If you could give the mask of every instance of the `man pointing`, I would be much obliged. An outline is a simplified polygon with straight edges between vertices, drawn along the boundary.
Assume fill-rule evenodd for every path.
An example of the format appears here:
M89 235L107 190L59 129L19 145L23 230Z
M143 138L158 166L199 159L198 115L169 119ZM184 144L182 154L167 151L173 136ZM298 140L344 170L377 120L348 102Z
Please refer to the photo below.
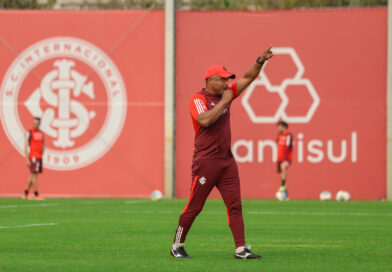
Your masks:
M195 134L194 152L192 164L192 181L190 198L179 219L179 223L170 252L173 257L180 258L190 258L184 248L186 236L196 216L200 213L211 190L216 186L222 196L227 209L229 226L232 232L236 248L234 258L245 259L258 259L262 257L251 252L249 247L245 247L244 222L243 223L240 189L240 182L238 168L230 148L231 144L230 111L230 105L256 78L259 74L263 64L273 56L270 46L256 61L246 73L237 81L231 84L228 79L234 79L235 75L231 73L224 67L220 65L213 65L209 67L205 75L206 87L194 95L190 102L190 112L192 117Z

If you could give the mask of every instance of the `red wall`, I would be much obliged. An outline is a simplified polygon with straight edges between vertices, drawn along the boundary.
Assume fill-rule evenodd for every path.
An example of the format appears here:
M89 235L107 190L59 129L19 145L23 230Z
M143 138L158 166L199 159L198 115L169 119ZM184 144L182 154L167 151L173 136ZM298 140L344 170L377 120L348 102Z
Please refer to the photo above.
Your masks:
M212 64L223 64L240 77L270 43L277 54L267 65L258 79L232 106L232 143L240 171L243 198L273 198L279 184L271 147L265 147L262 161L259 153L260 143L273 143L276 137L276 121L282 117L290 121L290 128L295 138L295 158L288 177L290 196L295 199L317 198L321 190L348 190L354 199L379 199L385 197L386 153L386 80L387 12L385 8L372 9L279 11L257 12L178 12L176 42L176 192L178 197L185 198L189 196L192 154L194 134L188 107L190 97L204 86L203 76L206 68ZM163 112L164 102L164 11L0 11L0 69L1 91L0 169L3 179L0 185L0 196L21 195L29 174L23 155L23 133L31 124L32 116L39 112L44 116L47 148L44 159L45 169L39 181L40 191L48 196L131 197L146 197L155 189L164 190ZM342 140L346 143L345 156L340 157ZM62 86L64 96L60 100L58 86ZM79 91L75 91L76 82L81 82ZM76 129L85 127L79 136ZM74 66L65 68L70 60ZM215 190L212 197L219 196Z
M55 146L54 142L57 138L46 135L47 148L44 173L39 179L40 191L47 196L114 196L118 197L127 196L138 197L147 196L155 189L163 190L163 76L164 46L163 11L10 11L1 11L0 16L0 68L2 111L1 117L4 130L0 130L0 170L3 182L0 183L0 196L17 195L22 193L29 174L25 160L16 146L23 144L23 137L11 133L31 126L32 116L24 103L36 89L40 87L45 76L52 71L57 69L54 65L55 61L64 59L75 62L74 70L87 78L87 82L93 83L95 96L93 99L84 94L77 96L73 93L70 99L81 103L87 110L95 112L95 117L90 120L87 130L80 136L72 139L75 145L66 147ZM54 54L53 43L63 44L68 42L72 44L72 55L61 50ZM30 56L35 62L23 60L29 55L29 46L36 46L40 52L40 57L31 52ZM42 98L40 102L42 110L52 108L57 115L57 108L47 104ZM5 103L6 99L14 99L12 106L16 113L11 114ZM19 125L14 124L7 128L5 122L12 122L13 118L20 121ZM91 147L87 153L83 154L91 144L97 144L102 147ZM106 54L105 64L97 60ZM84 161L83 156L91 156L94 152L98 153ZM18 67L7 76L7 71L11 71L11 67ZM94 63L94 54L100 50L98 56ZM71 112L70 119L78 117ZM15 82L9 79L13 74ZM111 72L117 76L107 76ZM118 123L114 128L109 125ZM86 59L87 55L90 59L90 64ZM109 117L109 108L113 111ZM78 119L78 124L85 121ZM12 85L6 87L6 82ZM82 47L77 49L78 43Z
M374 9L277 11L259 12L179 12L177 19L176 135L177 139L176 168L176 189L178 197L189 197L191 160L194 134L188 107L190 97L204 86L203 76L207 67L212 64L222 64L240 76L251 66L259 55L271 44L279 52L265 67L257 85L250 88L231 105L232 144L238 147L235 153L239 167L243 198L272 198L280 185L275 163L272 159L271 148L265 148L263 162L258 155L258 142L276 139L276 121L282 118L290 121L290 129L295 137L294 160L288 174L288 188L292 199L315 199L322 190L330 190L333 194L340 190L349 190L353 199L385 199L386 161L386 85L387 9ZM346 141L346 155L340 158L342 141ZM333 148L335 159L328 155L328 145ZM253 122L245 107L252 108ZM287 48L295 53L288 54ZM219 196L216 190L212 196Z

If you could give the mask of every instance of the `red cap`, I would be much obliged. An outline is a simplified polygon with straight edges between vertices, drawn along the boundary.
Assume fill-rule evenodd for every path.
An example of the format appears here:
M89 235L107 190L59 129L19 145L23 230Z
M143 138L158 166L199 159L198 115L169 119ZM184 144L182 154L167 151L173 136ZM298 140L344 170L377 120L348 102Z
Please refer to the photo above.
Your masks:
M207 70L206 72L205 79L207 79L211 77L212 76L216 75L220 76L224 78L229 78L233 79L235 78L235 74L233 74L227 71L227 69L222 65L211 65Z

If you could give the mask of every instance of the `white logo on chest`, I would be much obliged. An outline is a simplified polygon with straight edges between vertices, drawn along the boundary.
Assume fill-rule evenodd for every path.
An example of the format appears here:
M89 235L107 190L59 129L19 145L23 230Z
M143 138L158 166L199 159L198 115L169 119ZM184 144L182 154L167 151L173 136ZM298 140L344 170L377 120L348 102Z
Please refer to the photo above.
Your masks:
M229 109L229 104L223 111L221 114L222 115L227 113ZM217 105L213 102L210 103L210 104L212 108L216 106Z

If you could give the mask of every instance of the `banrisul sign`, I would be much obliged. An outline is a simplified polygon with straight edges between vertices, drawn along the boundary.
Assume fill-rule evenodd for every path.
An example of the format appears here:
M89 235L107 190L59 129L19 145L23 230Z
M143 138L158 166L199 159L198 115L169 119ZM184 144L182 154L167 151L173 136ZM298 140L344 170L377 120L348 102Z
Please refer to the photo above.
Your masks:
M241 195L247 198L273 198L280 185L276 162L277 158L277 122L282 120L287 122L294 139L293 161L288 171L287 184L291 199L317 199L322 191L327 190L334 195L340 190L351 192L352 199L385 199L386 187L386 75L387 14L385 7L376 9L334 10L315 10L256 12L251 15L239 12L213 12L203 15L203 21L196 21L197 13L181 14L178 19L177 42L181 46L176 61L177 73L176 128L177 144L176 161L179 166L176 171L177 180L186 180L190 173L190 160L192 153L192 136L189 132L189 115L183 105L188 105L190 96L203 86L202 73L210 64L222 64L237 75L237 79L244 75L264 49L271 44L274 57L266 63L256 79L239 98L235 99L231 105L232 150L238 164L241 180ZM177 182L177 194L186 197L190 187ZM369 36L363 29L378 29ZM260 26L264 30L262 35L247 35L247 33L260 33ZM225 31L216 30L229 29L230 35ZM227 42L221 47L222 40Z

